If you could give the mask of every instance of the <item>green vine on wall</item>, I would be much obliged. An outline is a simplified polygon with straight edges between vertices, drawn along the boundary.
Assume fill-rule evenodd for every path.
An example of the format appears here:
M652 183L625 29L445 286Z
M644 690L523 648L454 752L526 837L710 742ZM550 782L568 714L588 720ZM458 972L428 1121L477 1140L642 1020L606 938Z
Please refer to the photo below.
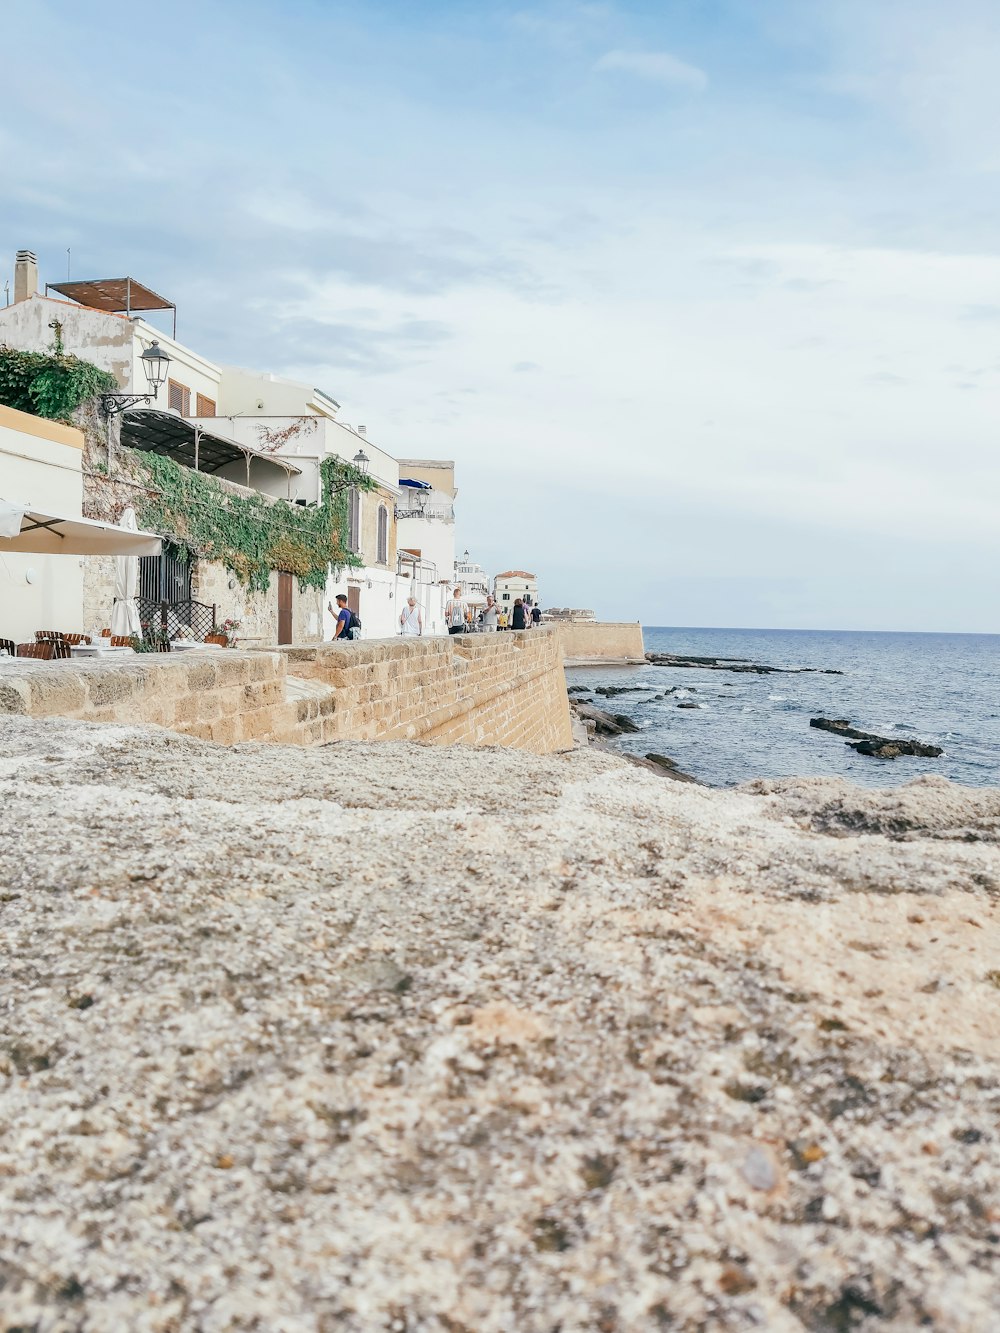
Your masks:
M90 363L64 351L59 322L53 320L54 338L52 350L47 353L26 351L0 345L0 403L17 410L59 421L71 422L75 411L84 401L102 392L113 392L119 389L114 377Z
M190 556L223 563L249 591L267 591L271 570L288 571L298 578L300 589L325 587L329 563L357 567L363 561L348 550L349 489L375 490L376 482L337 458L327 458L321 463L322 499L318 506L302 507L283 501L270 501L257 493L237 493L212 477L183 466L166 456L128 451L137 479L148 484L149 492L135 505L140 527L162 534L171 544L188 552Z

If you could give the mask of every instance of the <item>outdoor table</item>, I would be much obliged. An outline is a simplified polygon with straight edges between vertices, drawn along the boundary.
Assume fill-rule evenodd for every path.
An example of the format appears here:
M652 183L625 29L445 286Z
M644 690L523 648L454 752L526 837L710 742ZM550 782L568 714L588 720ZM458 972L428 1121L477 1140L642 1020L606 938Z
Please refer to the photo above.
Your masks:
M128 646L114 647L106 647L93 644L71 645L71 657L108 657L134 654L134 649Z

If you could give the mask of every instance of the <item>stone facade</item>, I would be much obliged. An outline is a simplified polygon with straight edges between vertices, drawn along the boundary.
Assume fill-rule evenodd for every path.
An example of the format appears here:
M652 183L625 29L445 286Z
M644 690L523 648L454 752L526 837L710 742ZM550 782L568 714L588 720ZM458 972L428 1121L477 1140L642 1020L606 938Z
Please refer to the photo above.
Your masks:
M641 625L637 622L603 622L555 621L554 627L560 641L567 663L609 662L636 663L644 661L644 645Z
M37 717L59 716L120 725L152 724L223 744L255 740L307 745L340 740L416 740L439 744L497 745L542 754L568 748L573 744L559 638L549 630L519 634L386 640L266 651L195 650L185 653L128 657L114 661L76 659L67 662L15 661L4 667L0 676L0 711Z

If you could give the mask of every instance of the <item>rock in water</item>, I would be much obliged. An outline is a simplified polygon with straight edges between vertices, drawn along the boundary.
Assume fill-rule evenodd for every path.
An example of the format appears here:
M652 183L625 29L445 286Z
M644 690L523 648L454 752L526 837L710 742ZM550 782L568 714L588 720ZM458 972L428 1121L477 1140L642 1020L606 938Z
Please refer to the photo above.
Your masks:
M809 726L850 738L856 743L846 742L859 753L880 758L895 758L900 756L937 757L943 754L942 748L914 740L884 737L856 729L845 719L811 718Z

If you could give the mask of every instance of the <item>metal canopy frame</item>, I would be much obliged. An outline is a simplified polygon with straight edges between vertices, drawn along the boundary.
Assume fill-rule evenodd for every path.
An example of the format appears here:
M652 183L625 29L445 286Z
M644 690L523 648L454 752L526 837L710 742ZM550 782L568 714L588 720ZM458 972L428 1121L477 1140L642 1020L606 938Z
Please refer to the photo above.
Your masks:
M143 284L130 277L89 280L77 280L45 284L45 295L51 290L86 307L111 313L131 315L135 312L158 310L172 310L172 336L176 341L177 321L177 309L175 304L167 300Z
M123 445L144 452L152 452L171 457L178 463L204 473L214 473L227 464L244 460L246 468L246 485L250 489L250 463L255 460L272 465L285 473L289 493L292 475L301 475L301 468L280 456L262 453L212 432L173 413L151 409L129 409L122 416L120 439Z

